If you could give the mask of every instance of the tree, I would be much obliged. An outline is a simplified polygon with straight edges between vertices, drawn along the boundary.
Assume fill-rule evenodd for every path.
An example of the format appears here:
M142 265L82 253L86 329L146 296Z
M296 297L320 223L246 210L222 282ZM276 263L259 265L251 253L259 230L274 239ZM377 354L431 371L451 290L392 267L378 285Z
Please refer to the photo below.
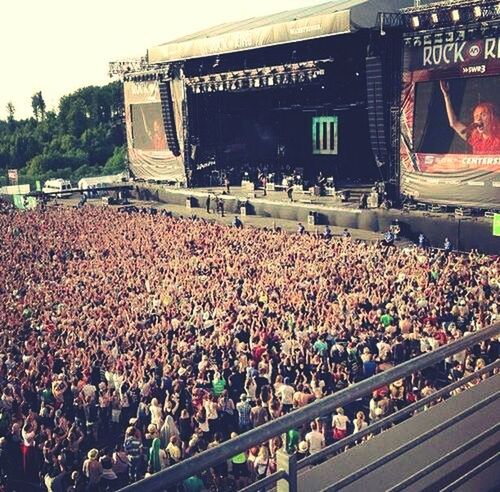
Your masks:
M108 175L117 174L125 170L125 162L126 150L125 145L121 147L116 147L113 154L107 161L103 169L104 175Z
M60 107L60 112L59 117L65 130L77 138L79 138L88 126L88 116L89 112L84 98L71 96L65 96L61 98Z
M61 100L58 111L47 111L41 90L31 96L34 118L15 120L15 109L12 103L7 104L8 119L0 122L0 169L14 167L20 169L20 173L28 178L45 180L54 177L70 176L76 182L79 175L90 175L113 174L122 171L125 151L123 124L121 116L123 112L123 85L117 82L101 87L93 86L85 87L64 96Z
M43 121L45 119L46 111L46 104L42 95L42 93L40 90L38 93L38 98L39 110L41 118Z
M41 91L39 91L34 94L31 99L33 111L36 120L38 121L40 117L42 121L45 117L46 105Z
M31 98L31 103L33 111L34 116L37 121L38 121L39 117L39 111L40 113L39 106L38 93L35 93Z
M6 106L7 112L8 113L7 120L10 124L11 123L14 121L15 117L15 108L12 102L8 102Z

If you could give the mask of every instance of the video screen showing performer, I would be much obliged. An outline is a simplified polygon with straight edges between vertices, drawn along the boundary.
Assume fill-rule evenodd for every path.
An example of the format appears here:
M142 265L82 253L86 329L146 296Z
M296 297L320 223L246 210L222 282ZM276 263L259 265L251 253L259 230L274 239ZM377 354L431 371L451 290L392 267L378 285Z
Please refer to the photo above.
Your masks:
M135 104L131 105L132 122L133 144L134 148L142 150L148 150L161 151L167 149L167 145L166 136L163 123L163 118L160 103L148 103L146 104Z
M416 152L436 154L457 154L500 155L500 117L499 113L500 105L500 76L489 77L465 78L417 83L416 88L416 96L414 130L414 140Z

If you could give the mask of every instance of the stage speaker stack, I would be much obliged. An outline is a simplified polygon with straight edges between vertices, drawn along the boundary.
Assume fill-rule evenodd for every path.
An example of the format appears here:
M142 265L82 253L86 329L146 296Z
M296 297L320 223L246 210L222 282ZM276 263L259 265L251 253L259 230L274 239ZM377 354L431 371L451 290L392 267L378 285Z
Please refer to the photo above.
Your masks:
M168 146L170 150L176 157L181 155L179 143L177 136L174 116L173 111L173 105L170 85L170 81L161 82L159 86L163 120Z
M379 204L379 196L377 192L371 192L368 198L368 208L377 208Z
M311 225L317 225L317 212L313 211L309 211L308 218L308 224Z
M369 131L371 145L375 158L378 167L382 167L388 156L387 143L384 92L382 61L379 56L366 57L367 106L368 113Z

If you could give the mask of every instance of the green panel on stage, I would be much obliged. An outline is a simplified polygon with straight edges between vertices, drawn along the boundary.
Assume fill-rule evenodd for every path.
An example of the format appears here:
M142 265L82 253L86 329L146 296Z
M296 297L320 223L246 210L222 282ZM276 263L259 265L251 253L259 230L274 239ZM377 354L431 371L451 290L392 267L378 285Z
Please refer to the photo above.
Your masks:
M500 236L500 213L496 213L494 214L493 227L493 235L496 236Z
M338 116L319 116L312 118L312 153L318 155L338 155Z

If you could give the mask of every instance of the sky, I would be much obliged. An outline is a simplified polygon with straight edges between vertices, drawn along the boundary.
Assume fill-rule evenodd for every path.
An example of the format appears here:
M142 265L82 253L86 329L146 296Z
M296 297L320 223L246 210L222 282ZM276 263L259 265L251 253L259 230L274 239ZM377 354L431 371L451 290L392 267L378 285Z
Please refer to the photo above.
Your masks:
M148 48L218 24L322 3L326 0L109 0L87 0L83 3L72 0L2 0L2 24L0 28L0 119L7 119L6 105L11 101L16 109L15 118L19 119L32 116L31 97L35 92L42 91L48 110L57 109L60 97L88 85L102 85L109 82L108 61L144 56Z

